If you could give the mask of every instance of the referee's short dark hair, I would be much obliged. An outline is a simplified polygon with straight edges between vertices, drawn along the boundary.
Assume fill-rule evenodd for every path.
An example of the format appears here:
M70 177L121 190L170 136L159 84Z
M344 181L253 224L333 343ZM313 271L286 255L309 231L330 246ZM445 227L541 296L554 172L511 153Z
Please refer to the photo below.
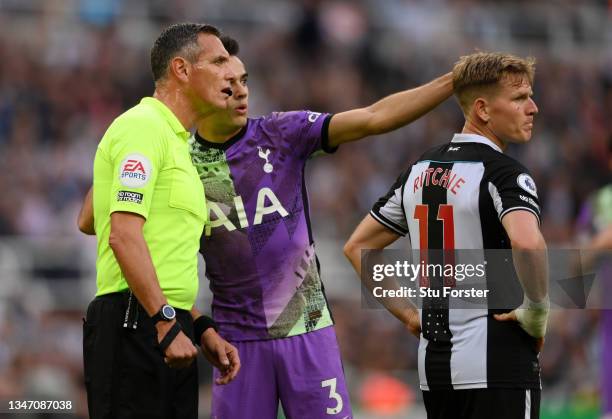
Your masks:
M224 47L230 56L234 56L238 55L240 49L239 44L237 40L227 35L223 35L220 39Z
M166 75L170 61L177 56L182 56L191 62L195 62L199 53L197 41L200 33L209 34L220 37L220 32L216 27L207 24L189 23L179 23L170 26L163 30L155 42L151 50L151 69L155 83Z

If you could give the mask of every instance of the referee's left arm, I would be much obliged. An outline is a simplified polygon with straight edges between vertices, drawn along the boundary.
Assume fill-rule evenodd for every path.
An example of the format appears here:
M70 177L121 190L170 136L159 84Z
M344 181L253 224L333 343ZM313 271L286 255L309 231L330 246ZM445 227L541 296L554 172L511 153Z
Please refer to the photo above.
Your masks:
M85 197L80 211L78 216L77 223L79 230L85 234L90 235L95 235L92 194L93 192L93 187L90 187Z

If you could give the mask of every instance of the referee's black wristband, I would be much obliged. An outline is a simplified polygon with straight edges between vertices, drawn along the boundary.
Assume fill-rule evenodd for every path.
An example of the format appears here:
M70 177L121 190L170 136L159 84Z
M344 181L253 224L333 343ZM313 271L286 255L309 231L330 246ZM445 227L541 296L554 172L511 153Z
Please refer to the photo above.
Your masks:
M194 320L193 324L194 332L194 338L199 346L203 334L207 329L212 328L216 331L218 330L217 326L213 319L205 315L203 315Z

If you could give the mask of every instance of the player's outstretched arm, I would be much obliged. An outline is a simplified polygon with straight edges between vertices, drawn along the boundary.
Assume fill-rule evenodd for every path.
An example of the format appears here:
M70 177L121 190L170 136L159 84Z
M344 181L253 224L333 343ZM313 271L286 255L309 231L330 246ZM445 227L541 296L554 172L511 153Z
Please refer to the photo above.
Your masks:
M368 249L383 249L397 240L400 236L396 233L390 230L374 219L371 215L367 215L358 226L344 246L344 253L361 279L364 286L371 290L374 285L372 281L365 280L361 275L362 269L361 251ZM419 337L420 333L420 324L418 310L405 299L391 298L378 298L379 301L397 318L403 323L413 335Z
M221 376L215 380L218 385L228 384L235 378L241 366L239 355L237 348L232 345L220 336L212 326L204 330L200 336L195 336L195 339L199 344L203 354L209 362L221 372ZM194 322L204 316L194 306L190 312ZM194 328L196 335L199 331Z
M512 320L517 321L526 332L535 338L544 339L550 304L548 298L548 264L545 241L540 231L536 216L529 211L517 210L504 215L502 223L511 242L514 263L517 274L525 295L523 304L512 312L494 316L497 320L504 321Z
M330 121L328 143L331 148L347 142L358 140L367 136L385 133L405 125L417 119L434 108L449 97L452 93L452 74L448 73L422 86L390 95L367 107L351 110L334 115Z
M93 208L92 196L93 192L93 187L90 187L85 197L80 211L78 216L77 223L79 230L85 234L90 235L95 235L94 221Z

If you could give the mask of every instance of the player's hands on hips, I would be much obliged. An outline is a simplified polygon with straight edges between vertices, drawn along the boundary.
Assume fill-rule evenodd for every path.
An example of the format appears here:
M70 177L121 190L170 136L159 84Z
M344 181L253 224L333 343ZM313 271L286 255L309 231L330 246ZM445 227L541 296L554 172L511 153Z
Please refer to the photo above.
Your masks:
M501 321L503 322L508 321L512 321L520 323L517 314L516 309L508 313L496 314L495 313L494 317L497 321ZM534 337L536 340L536 349L538 353L542 351L543 346L545 340L543 336L538 337Z
M421 329L419 314L418 310L414 309L409 309L405 311L404 320L404 324L410 333L420 339Z
M197 349L193 344L192 340L188 338L181 330L178 334L166 349L164 354L165 356L164 360L169 367L174 368L186 368L192 363L197 356ZM176 320L170 322L158 322L156 326L158 343L161 342Z
M201 336L201 348L203 353L207 360L221 372L221 376L216 380L216 384L222 385L227 384L235 378L241 366L237 348L232 345L224 339L212 328L208 328Z

